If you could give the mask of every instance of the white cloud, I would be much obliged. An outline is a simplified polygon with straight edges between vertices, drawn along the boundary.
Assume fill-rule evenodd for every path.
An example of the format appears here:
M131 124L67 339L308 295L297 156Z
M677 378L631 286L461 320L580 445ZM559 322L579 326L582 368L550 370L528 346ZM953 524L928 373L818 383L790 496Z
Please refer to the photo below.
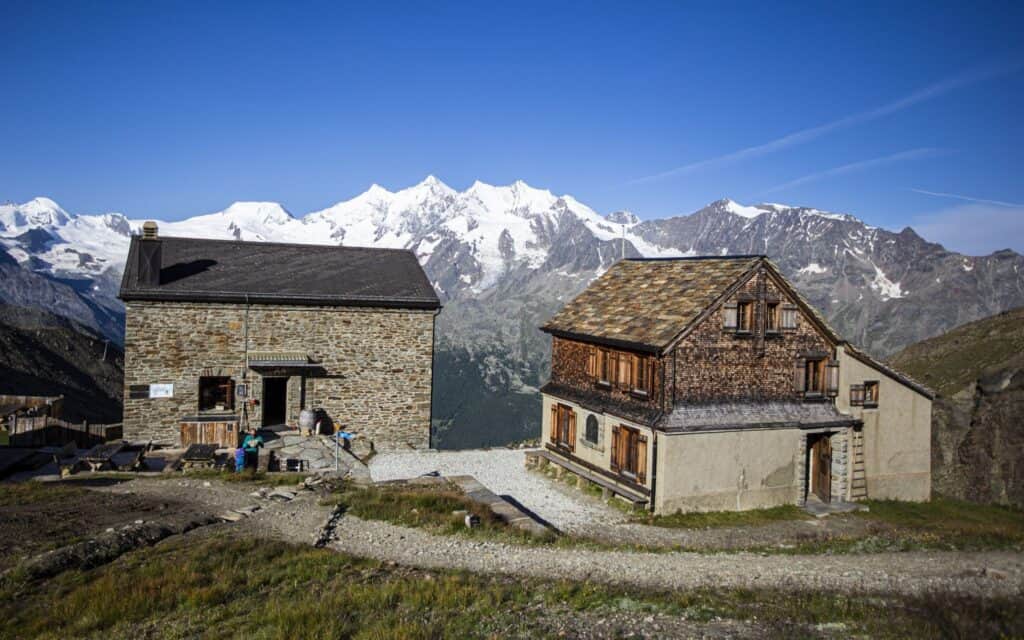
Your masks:
M772 153L788 147L808 142L831 132L880 118L909 108L917 104L943 95L957 89L1018 71L1024 66L1019 59L1010 62L971 69L928 86L882 106L784 136L763 144L749 147L717 157L691 163L631 180L627 184L645 183L690 173L701 169L722 166Z
M901 152L867 160L859 161L831 169L807 175L767 189L766 193L776 192L806 183L886 165L898 162L931 157L940 154L941 150L930 148L921 148Z
M929 241L938 242L949 249L970 255L984 255L1000 249L1011 249L1024 254L1024 206L1011 207L979 203L958 206L915 218L914 228Z

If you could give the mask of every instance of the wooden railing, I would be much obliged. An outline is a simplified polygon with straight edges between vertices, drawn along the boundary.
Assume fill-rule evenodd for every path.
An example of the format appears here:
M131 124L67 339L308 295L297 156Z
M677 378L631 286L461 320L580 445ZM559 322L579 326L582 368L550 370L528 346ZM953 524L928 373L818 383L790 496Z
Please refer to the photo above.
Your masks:
M31 417L10 416L6 424L11 447L28 447L61 446L73 441L78 448L88 448L112 440L120 440L123 436L122 424L91 424L85 421L78 423L68 422L47 416Z

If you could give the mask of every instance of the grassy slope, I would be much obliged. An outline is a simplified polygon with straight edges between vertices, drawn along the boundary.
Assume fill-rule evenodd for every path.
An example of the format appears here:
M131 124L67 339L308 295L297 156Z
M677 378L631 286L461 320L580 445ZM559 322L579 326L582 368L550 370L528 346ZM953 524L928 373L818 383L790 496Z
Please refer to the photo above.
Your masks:
M945 334L911 345L891 359L893 366L934 389L941 395L948 396L959 391L979 377L984 370L1001 365L1024 354L1024 306L988 318L963 325Z
M862 634L866 637L921 638L942 636L977 637L1012 636L1024 632L1024 610L1007 601L981 601L946 595L917 599L841 596L824 593L797 593L761 590L647 592L594 584L487 577L448 571L425 571L389 566L328 551L279 543L223 537L182 538L122 557L111 565L86 572L70 571L44 583L26 583L10 577L0 583L0 638L99 638L122 637L169 638L241 637L248 638L337 637L373 638L514 637L554 637L567 627L579 633L579 623L608 615L634 617L636 625L653 614L703 621L722 619L755 621L765 637L789 637L810 631L814 625L842 625L842 635Z

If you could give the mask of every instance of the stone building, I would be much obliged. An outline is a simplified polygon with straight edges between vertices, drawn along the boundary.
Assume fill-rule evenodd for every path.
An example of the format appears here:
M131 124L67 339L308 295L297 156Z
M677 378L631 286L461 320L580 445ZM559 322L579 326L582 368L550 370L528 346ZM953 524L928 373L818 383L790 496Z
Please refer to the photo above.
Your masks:
M124 427L125 438L172 444L206 441L234 447L241 427L295 426L303 409L313 409L325 424L331 421L368 438L377 448L429 447L430 434L434 323L441 304L412 252L399 250L159 237L155 223L147 222L142 237L132 237L119 297L126 303Z
M926 500L930 497L931 391L859 351L839 337L763 255L666 259L629 259L618 262L541 328L552 336L551 380L542 388L544 457L660 514L681 511L736 510L818 501L851 501L868 497Z

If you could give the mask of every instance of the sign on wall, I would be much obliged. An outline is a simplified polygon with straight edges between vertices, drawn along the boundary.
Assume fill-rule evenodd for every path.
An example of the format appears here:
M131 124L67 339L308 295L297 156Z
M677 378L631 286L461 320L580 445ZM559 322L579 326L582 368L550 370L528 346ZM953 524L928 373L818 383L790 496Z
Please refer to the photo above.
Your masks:
M173 384L151 384L149 387L149 398L169 398L173 397Z

